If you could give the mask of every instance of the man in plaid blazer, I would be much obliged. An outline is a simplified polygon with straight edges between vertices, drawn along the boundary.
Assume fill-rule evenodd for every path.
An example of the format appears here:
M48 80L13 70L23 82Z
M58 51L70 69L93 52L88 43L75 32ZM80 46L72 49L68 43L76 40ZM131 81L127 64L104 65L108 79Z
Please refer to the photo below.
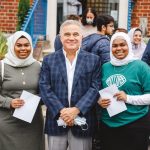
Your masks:
M39 83L40 89L40 93L43 101L47 107L46 119L45 128L45 133L48 134L48 138L49 150L67 150L68 147L71 150L91 150L92 144L92 136L94 132L96 122L95 120L96 118L94 106L99 98L100 80L100 66L101 66L99 57L95 55L82 50L80 47L82 40L82 32L80 23L73 20L69 20L64 22L61 26L60 31L61 40L63 45L63 49L56 52L45 57L43 61L40 77ZM86 127L75 124L76 117L84 117L86 120ZM57 121L58 119L62 119L66 126L58 126Z

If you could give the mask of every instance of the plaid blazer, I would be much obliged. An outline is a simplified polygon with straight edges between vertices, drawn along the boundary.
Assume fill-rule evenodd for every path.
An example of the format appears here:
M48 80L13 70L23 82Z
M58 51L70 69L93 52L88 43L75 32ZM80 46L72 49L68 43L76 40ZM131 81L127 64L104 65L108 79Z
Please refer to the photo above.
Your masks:
M61 109L65 107L69 107L68 98L68 90L67 75L66 68L65 57L62 50L59 50L54 53L49 55L44 58L41 70L39 84L41 98L47 107L46 118L45 128L45 132L49 135L60 135L65 134L71 127L72 133L76 136L84 137L92 136L95 128L96 118L94 106L99 98L100 81L101 79L100 74L101 70L99 57L86 51L80 50L77 60L76 65L74 76L72 91L71 100L71 107L75 106L75 107L79 108L81 117L85 117L88 124L88 130L83 131L80 126L76 126L63 128L58 126L56 121L59 117L60 113L59 113Z

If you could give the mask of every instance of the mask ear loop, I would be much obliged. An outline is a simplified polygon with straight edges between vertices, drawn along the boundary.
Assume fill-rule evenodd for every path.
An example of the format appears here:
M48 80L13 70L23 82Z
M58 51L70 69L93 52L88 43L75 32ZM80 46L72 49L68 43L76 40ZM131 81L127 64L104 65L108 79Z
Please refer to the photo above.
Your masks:
M81 125L81 129L84 131L88 130L88 124L86 122L85 125Z
M86 123L85 125L81 125L81 129L84 131L88 130L88 124ZM66 128L66 125L63 125L63 128Z

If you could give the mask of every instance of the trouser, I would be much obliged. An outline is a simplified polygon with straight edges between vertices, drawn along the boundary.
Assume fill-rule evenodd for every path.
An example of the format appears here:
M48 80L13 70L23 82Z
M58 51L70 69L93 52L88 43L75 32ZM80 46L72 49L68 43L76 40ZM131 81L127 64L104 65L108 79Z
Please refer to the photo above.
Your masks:
M147 130L148 129L135 128L125 127L127 126L122 127L112 128L107 126L102 123L101 125L100 123L100 128L99 135L101 146L101 150L148 150L148 142L149 134Z
M75 137L72 133L70 129L68 132L68 134L59 136L48 136L48 144L49 150L92 150L92 138L88 138L90 137L87 138L83 137L84 138L79 137Z

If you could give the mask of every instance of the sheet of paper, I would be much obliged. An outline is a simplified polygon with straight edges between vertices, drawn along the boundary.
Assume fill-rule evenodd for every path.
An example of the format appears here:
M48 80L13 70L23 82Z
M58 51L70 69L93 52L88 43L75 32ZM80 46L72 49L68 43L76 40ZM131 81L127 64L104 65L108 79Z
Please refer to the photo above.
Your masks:
M17 118L25 121L31 123L34 116L36 110L40 101L40 97L26 91L23 91L20 98L24 100L25 102L24 106L20 107L21 108L16 108L13 114L13 116Z
M117 93L119 91L116 85L114 85L116 84L112 85L106 88L99 91L99 92L101 96L101 98L106 98L110 99L111 103L110 104L107 108L108 113L110 117L111 117L126 110L127 110L127 108L124 102L125 101L116 101L118 100L114 97L113 97L115 93Z

